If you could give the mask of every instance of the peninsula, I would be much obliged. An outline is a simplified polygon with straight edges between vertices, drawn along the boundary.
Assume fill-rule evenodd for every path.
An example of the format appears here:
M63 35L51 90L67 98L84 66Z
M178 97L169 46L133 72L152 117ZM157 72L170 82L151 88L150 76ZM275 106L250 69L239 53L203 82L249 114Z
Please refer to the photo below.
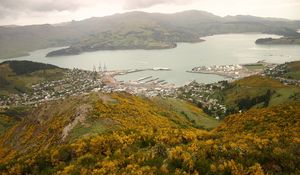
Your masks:
M299 45L300 43L300 36L298 37L287 37L275 38L277 39L273 38L265 38L257 39L255 43L257 44L272 45Z

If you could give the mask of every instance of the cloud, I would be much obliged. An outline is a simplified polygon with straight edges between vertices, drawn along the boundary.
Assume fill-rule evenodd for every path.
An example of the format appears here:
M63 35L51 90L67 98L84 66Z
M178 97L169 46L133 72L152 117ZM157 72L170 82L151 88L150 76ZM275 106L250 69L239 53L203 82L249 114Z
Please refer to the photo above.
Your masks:
M54 12L68 11L73 12L79 10L81 8L98 6L102 7L106 6L113 6L118 5L121 9L126 10L130 10L146 8L157 5L162 4L176 4L176 5L188 3L193 0L109 0L111 1L103 0L0 0L0 18L10 17L14 18L26 14L38 14Z
M20 15L25 13L29 14L34 13L47 13L55 11L57 12L66 11L75 11L82 7L89 6L91 6L98 1L96 0L45 0L0 0L0 18L9 17L16 17Z
M52 22L50 23L62 22L66 20L72 20L74 19L79 20L93 16L102 16L125 12L133 10L141 10L151 12L160 12L165 13L176 12L184 10L195 9L208 11L223 16L227 15L246 14L265 16L283 17L295 19L299 19L299 0L242 0L244 1L238 0L0 0L0 25L11 24L26 24Z
M93 4L97 0L84 0L86 1L78 0L0 0L0 18L10 17L14 18L25 14L31 15L30 14L38 13L42 14L43 13L47 13L55 11L57 12L66 11L74 11L84 6Z
M146 8L151 7L156 5L165 4L170 4L183 5L191 2L193 0L126 0L123 7L124 9L129 10L137 9L142 8Z
M73 10L77 8L83 4L79 2L81 1L75 0L71 1L65 0L1 0L0 3L0 7L2 7L4 9L11 10L30 11L58 11L69 10Z

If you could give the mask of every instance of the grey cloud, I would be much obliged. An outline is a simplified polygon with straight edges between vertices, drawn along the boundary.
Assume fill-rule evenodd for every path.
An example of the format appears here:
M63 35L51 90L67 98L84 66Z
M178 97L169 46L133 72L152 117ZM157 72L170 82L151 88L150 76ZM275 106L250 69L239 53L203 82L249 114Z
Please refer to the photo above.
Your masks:
M160 4L181 4L188 3L194 0L0 0L0 18L7 16L13 17L14 16L18 16L18 14L26 13L31 14L29 13L35 12L44 13L54 11L75 11L81 7L88 6L94 6L98 4L109 4L114 5L118 3L122 6L123 4L123 9L129 10L141 8L145 8Z
M156 5L163 4L183 4L188 3L193 0L126 0L124 5L124 9L131 10L131 9L146 8Z
M0 7L2 7L4 9L18 10L25 11L51 11L58 10L56 11L68 10L72 10L78 8L81 4L78 2L80 1L56 0L1 0L0 3Z
M39 12L41 13L55 11L73 11L84 5L83 1L77 0L0 0L0 18L11 17L15 17L25 13ZM94 0L87 0L84 2L89 1L87 2L91 2Z
M0 7L0 19L4 18L9 16L12 17L16 16L16 12L9 9L5 8L1 6Z

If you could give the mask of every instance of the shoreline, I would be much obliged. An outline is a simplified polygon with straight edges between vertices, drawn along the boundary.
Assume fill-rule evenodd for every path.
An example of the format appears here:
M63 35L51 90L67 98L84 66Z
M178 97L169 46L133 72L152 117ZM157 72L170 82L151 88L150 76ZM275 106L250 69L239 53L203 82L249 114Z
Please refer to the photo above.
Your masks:
M208 74L221 76L227 78L233 79L237 79L238 78L224 73L213 72L205 71L191 71L187 70L189 71L185 71L189 73L204 74Z
M81 52L80 54L85 53L101 51L113 51L132 50L163 50L174 49L178 47L178 44L182 43L191 44L206 42L207 41L207 37L211 37L220 35L243 34L249 34L249 35L253 34L257 34L274 35L281 36L283 35L272 34L256 32L244 32L240 33L224 33L216 34L201 36L197 39L199 39L199 41L191 42L178 42L174 43L177 45L175 47L156 49L143 49L139 48L133 49L104 49L92 51ZM71 46L59 46L61 47L56 46L54 47L47 47L43 48L35 49L28 51L24 51L27 53L25 53L26 55L21 56L21 55L16 57L12 57L0 58L0 62L3 62L4 60L8 60L20 58L26 56L30 56L32 52L34 52L40 50L52 49L58 48L55 50L50 51L50 52L58 50L63 49L69 48ZM75 54L73 55L60 55L56 57L65 56L75 56ZM55 57L57 56L53 56L51 57ZM259 38L258 38L256 39L261 39ZM21 53L24 54L24 52ZM46 57L47 53L45 56Z

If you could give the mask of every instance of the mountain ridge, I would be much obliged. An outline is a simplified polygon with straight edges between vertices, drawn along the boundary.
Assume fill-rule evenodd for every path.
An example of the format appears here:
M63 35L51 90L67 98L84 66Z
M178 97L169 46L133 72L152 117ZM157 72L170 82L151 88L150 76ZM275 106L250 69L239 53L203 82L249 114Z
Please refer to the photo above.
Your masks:
M295 35L296 31L300 28L300 21L279 21L265 20L265 18L257 18L260 19L264 19L263 22L252 20L243 20L241 21L237 19L226 20L226 17L220 17L207 12L199 11L187 11L171 14L154 13L140 12L132 12L102 17L97 17L89 18L84 20L67 22L63 25L56 24L56 25L47 24L12 27L0 27L0 58L10 58L28 55L28 52L49 47L54 47L78 45L79 43L95 34L100 34L104 32L110 31L114 32L122 29L135 31L144 26L148 26L152 29L158 29L167 32L173 32L178 33L184 38L186 34L198 39L200 37L217 34L255 32L285 35ZM125 36L121 37L126 40ZM113 38L109 39L114 42ZM138 39L139 42L144 40ZM26 44L30 42L30 45Z

